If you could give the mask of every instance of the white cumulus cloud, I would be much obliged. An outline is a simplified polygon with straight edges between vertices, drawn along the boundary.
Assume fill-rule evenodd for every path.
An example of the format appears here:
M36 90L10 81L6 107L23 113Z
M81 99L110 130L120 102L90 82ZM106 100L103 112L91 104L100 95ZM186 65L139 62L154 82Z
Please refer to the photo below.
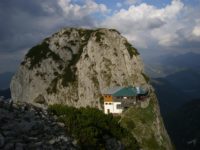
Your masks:
M184 4L179 0L173 0L170 4L162 8L158 8L154 6L143 3L139 5L134 5L130 6L126 11L126 9L122 9L112 16L106 19L103 25L106 26L113 28L116 28L122 32L131 42L136 43L137 46L142 48L146 48L152 44L156 44L155 43L159 45L166 46L176 45L179 40L178 41L179 35L175 32L182 28L182 24L180 23L179 22L179 17L181 14L184 8Z
M58 3L60 7L61 7L64 12L64 14L65 16L76 17L76 19L78 19L89 15L93 13L104 13L108 12L108 7L107 9L106 5L102 4L98 4L92 0L86 0L84 4L83 5L79 5L77 4L71 3L71 0L58 0Z
M200 37L200 25L198 25L194 27L192 33L194 36Z

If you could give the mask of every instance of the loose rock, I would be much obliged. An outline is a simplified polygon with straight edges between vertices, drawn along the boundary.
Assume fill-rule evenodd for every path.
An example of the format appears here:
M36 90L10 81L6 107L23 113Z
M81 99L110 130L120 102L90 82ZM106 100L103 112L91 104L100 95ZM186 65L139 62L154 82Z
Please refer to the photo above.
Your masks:
M50 149L54 150L59 149L65 149L66 150L70 149L74 150L77 146L72 143L69 136L65 133L64 124L58 123L55 117L49 115L46 110L41 109L36 107L29 104L21 103L13 104L12 111L8 110L11 108L6 106L8 105L3 102L0 108L0 123L1 127L0 136L0 149L7 150L21 150L32 149Z

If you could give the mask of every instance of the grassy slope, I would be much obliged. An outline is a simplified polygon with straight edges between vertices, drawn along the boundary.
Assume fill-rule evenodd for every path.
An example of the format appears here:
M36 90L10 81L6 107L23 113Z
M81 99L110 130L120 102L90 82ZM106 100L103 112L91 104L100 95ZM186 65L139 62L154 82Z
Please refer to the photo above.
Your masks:
M79 108L79 109L65 105L59 104L49 105L48 111L53 114L58 116L60 121L64 123L66 125L66 129L68 133L76 139L81 149L87 149L87 150L91 149L102 150L107 149L107 150L111 149L115 149L121 145L125 146L125 149L129 150L138 150L139 146L137 142L131 133L127 131L128 130L122 127L121 127L118 121L119 117L113 117L112 114L106 115L101 111L95 108L85 107L87 108ZM121 144L119 144L119 141L121 141ZM117 146L113 147L113 144ZM109 149L108 146L112 146ZM108 142L111 141L112 139L112 142Z
M121 120L121 124L131 132L136 138L139 143L140 146L145 150L156 150L173 149L169 138L165 130L164 125L160 116L159 108L157 102L156 98L154 94L151 94L150 98L150 102L147 108L142 108L138 106L139 107L132 107L125 112L123 114Z

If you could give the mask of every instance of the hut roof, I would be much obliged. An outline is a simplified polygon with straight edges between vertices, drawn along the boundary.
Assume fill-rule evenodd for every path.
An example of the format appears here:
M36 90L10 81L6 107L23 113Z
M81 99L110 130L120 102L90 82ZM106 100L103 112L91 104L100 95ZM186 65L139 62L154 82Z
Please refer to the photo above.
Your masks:
M113 94L113 96L137 96L137 92L135 87L125 87L121 89Z

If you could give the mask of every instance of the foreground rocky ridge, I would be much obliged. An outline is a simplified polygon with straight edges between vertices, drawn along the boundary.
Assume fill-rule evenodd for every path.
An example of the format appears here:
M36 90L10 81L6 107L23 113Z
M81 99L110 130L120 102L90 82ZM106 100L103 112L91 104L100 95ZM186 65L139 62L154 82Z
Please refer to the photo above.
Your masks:
M6 102L1 101L0 104L0 149L9 150L23 150L27 149L32 150L46 149L51 150L55 149L72 150L77 149L77 146L73 144L73 140L66 133L64 128L64 124L58 122L56 117L50 116L45 109L41 109L32 105L24 103L14 103L13 105Z
M61 115L63 116L56 115L46 108L40 108L30 104L22 102L13 103L12 101L6 101L2 100L0 103L0 149L7 150L27 150L25 149L34 150L65 150L88 149L94 149L93 145L86 143L83 145L80 144L77 139L71 137L76 136L71 133L67 133L69 126L62 122L62 117L64 116L68 119L70 119L70 116ZM103 142L105 144L100 147L96 147L95 149L118 150L122 150L126 149L125 146L128 146L127 142L121 141L115 137L110 136L105 134L105 136L99 137ZM137 144L133 150L138 150ZM138 142L134 141L133 146ZM84 134L80 135L84 137ZM85 137L87 140L87 135ZM80 142L80 136L79 139Z

